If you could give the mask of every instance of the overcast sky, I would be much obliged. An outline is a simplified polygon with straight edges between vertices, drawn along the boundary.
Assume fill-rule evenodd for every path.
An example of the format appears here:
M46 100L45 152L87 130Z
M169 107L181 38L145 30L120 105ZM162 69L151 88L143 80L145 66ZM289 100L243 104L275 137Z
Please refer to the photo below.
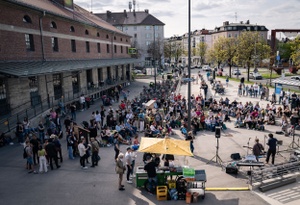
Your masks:
M217 26L221 26L225 20L230 22L230 23L250 20L250 23L260 25L264 25L270 30L275 29L300 29L300 14L299 10L300 6L300 0L218 0L191 0L191 30L202 29L213 29ZM175 35L182 35L188 32L188 0L136 0L136 11L143 11L147 8L150 13L164 23L165 23L165 37L169 37ZM129 12L129 2L134 0L74 0L74 3L91 12L91 8L94 13L102 13L108 10L115 12L123 12L125 8Z

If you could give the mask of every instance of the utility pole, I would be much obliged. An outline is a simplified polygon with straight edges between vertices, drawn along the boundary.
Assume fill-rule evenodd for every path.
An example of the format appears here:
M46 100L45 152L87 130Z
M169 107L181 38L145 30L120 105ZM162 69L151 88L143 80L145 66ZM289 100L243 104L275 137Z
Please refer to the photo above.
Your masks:
M187 95L188 101L188 131L192 130L191 129L191 80L190 82L191 76L191 0L188 0L188 79L189 77L188 86L188 97Z
M156 52L155 48L156 50L155 39L155 25L153 25L153 35L154 33L153 40L153 60L152 60L154 71L154 89L156 93L156 84L157 86L156 81L156 65L154 64L156 64L155 60L156 62L155 53L156 55L155 51Z

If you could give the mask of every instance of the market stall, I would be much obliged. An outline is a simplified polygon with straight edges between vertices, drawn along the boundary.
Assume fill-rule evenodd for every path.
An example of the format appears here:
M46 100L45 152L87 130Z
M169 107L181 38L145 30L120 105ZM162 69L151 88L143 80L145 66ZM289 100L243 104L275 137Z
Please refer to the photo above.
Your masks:
M205 197L205 191L206 175L205 170L196 170L192 168L188 167L174 166L168 167L158 167L157 172L157 185L156 192L158 200L179 199L186 200L186 202L191 203L192 199L197 200L198 196ZM190 150L190 142L188 141L168 138L152 138L142 137L138 152L143 152L161 154L179 155L184 156L193 156ZM138 166L136 172L136 187L146 187L148 182L147 174L143 166Z

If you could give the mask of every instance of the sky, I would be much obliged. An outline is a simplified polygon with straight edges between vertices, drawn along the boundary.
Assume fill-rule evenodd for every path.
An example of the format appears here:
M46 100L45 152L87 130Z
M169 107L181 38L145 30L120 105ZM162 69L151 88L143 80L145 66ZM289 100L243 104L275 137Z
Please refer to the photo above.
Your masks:
M232 23L249 20L251 24L264 25L270 30L275 29L300 29L300 14L299 10L300 6L300 0L218 0L190 0L191 4L191 31L203 29L203 28L212 30L217 26L222 26L225 21ZM167 37L182 35L188 32L188 0L136 0L135 11L143 11L148 8L149 13L161 21L165 24L164 30L166 38ZM108 10L112 12L122 12L126 9L129 12L129 2L134 0L73 0L75 4L79 5L85 9L94 13L104 13Z

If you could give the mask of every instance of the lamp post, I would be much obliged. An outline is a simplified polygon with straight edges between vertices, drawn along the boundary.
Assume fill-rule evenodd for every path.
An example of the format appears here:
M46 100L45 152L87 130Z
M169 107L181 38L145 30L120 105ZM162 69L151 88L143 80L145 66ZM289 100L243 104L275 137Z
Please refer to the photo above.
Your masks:
M153 58L152 62L154 70L154 89L156 92L156 67L155 65L156 61L155 63L156 57L155 59L155 54L156 50L155 52L156 47L155 42L155 25L153 25L153 35L154 33L153 40Z
M191 0L188 0L188 78L191 79ZM189 79L188 84L188 118L188 129L190 132L191 128L191 82Z

